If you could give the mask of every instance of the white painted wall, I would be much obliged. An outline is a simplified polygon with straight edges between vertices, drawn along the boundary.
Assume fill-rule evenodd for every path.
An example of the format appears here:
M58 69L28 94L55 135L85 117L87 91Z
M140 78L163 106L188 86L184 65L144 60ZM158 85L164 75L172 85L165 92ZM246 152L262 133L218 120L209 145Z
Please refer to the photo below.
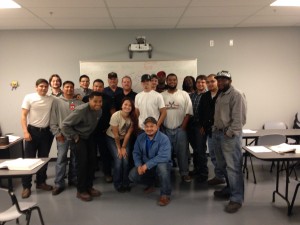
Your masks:
M153 60L198 59L198 74L204 74L215 73L223 69L229 70L232 74L234 86L245 92L248 102L248 120L245 128L259 129L265 121L271 120L284 121L291 127L294 114L300 110L299 94L300 90L300 27L291 27L289 28L245 28L229 29L165 30L52 30L0 31L0 100L1 104L0 117L0 125L4 133L12 132L18 135L22 135L20 123L21 102L25 94L35 91L35 81L41 77L48 79L51 74L58 73L64 80L71 79L78 85L79 69L79 61L129 61L127 49L129 43L133 43L137 35L145 35L147 39L154 47ZM9 83L13 80L19 81L20 87L15 91L11 91ZM147 60L147 53L135 54L133 60ZM209 48L209 40L214 40L215 46ZM229 46L229 39L234 39L234 47ZM55 150L52 150L51 156L55 155Z

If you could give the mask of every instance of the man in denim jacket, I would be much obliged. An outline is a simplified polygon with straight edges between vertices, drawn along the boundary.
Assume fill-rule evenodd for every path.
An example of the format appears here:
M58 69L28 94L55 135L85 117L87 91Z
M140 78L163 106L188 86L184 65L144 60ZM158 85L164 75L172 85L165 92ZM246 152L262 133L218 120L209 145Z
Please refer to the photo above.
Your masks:
M160 197L157 203L161 206L165 206L170 203L171 187L170 174L172 165L171 160L171 145L168 137L164 134L158 130L157 122L155 118L151 117L147 117L144 122L145 128L144 126L145 133L140 134L137 139L134 148L133 152L133 156L135 167L130 171L129 178L132 182L137 183L142 183L147 185L147 187L144 191L145 193L149 193L154 191L154 184L156 175L158 175L160 182L161 186L160 191Z

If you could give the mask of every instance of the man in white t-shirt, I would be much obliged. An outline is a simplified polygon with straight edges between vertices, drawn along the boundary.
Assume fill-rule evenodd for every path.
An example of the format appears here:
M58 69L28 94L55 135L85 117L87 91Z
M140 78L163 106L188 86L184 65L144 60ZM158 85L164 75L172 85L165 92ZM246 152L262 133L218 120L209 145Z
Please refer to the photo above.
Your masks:
M139 125L141 129L144 129L144 125L143 123L146 118L150 117L150 116L155 118L158 122L157 121L158 128L162 124L167 114L163 98L162 98L161 94L157 93L156 91L152 90L152 86L151 77L149 74L144 74L141 78L141 82L143 89L143 91L137 94L135 98L135 104L137 115L139 119Z
M22 106L21 122L22 128L24 134L25 146L25 158L35 158L36 156L40 158L44 157L48 157L53 140L53 136L51 132L49 127L50 117L51 108L54 97L47 95L49 85L47 80L43 79L38 79L36 82L36 93L26 95L23 101ZM48 191L52 190L52 186L46 184L47 174L47 164L36 174L36 188ZM32 176L27 176L22 179L23 190L22 193L22 198L28 198L31 194Z
M172 146L172 149L175 153L177 157L179 169L180 174L184 182L191 182L191 177L189 176L188 159L188 143L186 130L190 115L193 115L193 111L192 104L191 100L187 92L177 89L178 78L175 74L172 73L168 75L166 79L168 89L160 94L163 96L167 111L167 115L163 123L164 131L169 138Z

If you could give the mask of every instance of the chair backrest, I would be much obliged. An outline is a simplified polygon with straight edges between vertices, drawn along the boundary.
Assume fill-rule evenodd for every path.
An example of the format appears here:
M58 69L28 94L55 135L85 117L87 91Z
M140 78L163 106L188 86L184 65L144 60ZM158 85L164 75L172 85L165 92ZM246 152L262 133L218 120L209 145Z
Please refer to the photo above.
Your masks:
M283 122L269 121L270 122L266 122L263 126L263 129L286 129L289 127Z
M297 112L295 116L294 123L293 124L293 128L296 129L300 129L300 112Z
M286 137L283 135L276 134L272 134L270 135L266 135L259 137L257 141L257 145L280 145L278 144L286 143Z

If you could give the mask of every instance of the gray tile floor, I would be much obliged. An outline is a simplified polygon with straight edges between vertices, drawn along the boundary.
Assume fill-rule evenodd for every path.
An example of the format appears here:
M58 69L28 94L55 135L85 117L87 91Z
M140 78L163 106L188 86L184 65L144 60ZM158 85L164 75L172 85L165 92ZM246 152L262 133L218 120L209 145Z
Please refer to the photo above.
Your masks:
M213 199L213 191L218 187L210 187L205 184L199 184L195 181L189 184L182 184L180 178L176 169L173 173L173 192L171 204L165 207L160 207L155 204L158 197L159 191L148 195L143 194L143 186L135 186L130 193L119 193L114 190L111 184L104 183L101 172L96 174L95 187L101 190L103 194L100 198L96 198L91 202L82 202L75 197L77 190L73 187L68 187L66 191L57 196L53 196L48 192L32 190L32 195L27 201L37 201L42 210L43 217L46 225L120 225L193 225L230 225L234 224L243 225L250 225L255 224L262 225L266 225L270 224L275 225L296 224L300 224L300 197L298 197L291 217L287 216L286 202L276 196L276 202L272 204L272 193L275 187L275 173L269 173L270 163L254 159L255 168L258 184L253 184L252 174L249 174L249 180L245 180L245 201L241 210L235 214L228 214L223 210L226 202ZM55 163L51 161L48 171L48 183L53 185L54 179L54 167ZM19 180L14 181L15 191L20 201L21 199L20 194L22 189ZM297 183L293 178L290 184L290 197ZM31 224L39 224L37 214L33 213ZM5 207L4 198L1 194L0 201L0 208ZM25 224L23 217L20 224ZM284 180L282 175L281 184L283 184ZM15 224L15 221L7 223L8 224Z

